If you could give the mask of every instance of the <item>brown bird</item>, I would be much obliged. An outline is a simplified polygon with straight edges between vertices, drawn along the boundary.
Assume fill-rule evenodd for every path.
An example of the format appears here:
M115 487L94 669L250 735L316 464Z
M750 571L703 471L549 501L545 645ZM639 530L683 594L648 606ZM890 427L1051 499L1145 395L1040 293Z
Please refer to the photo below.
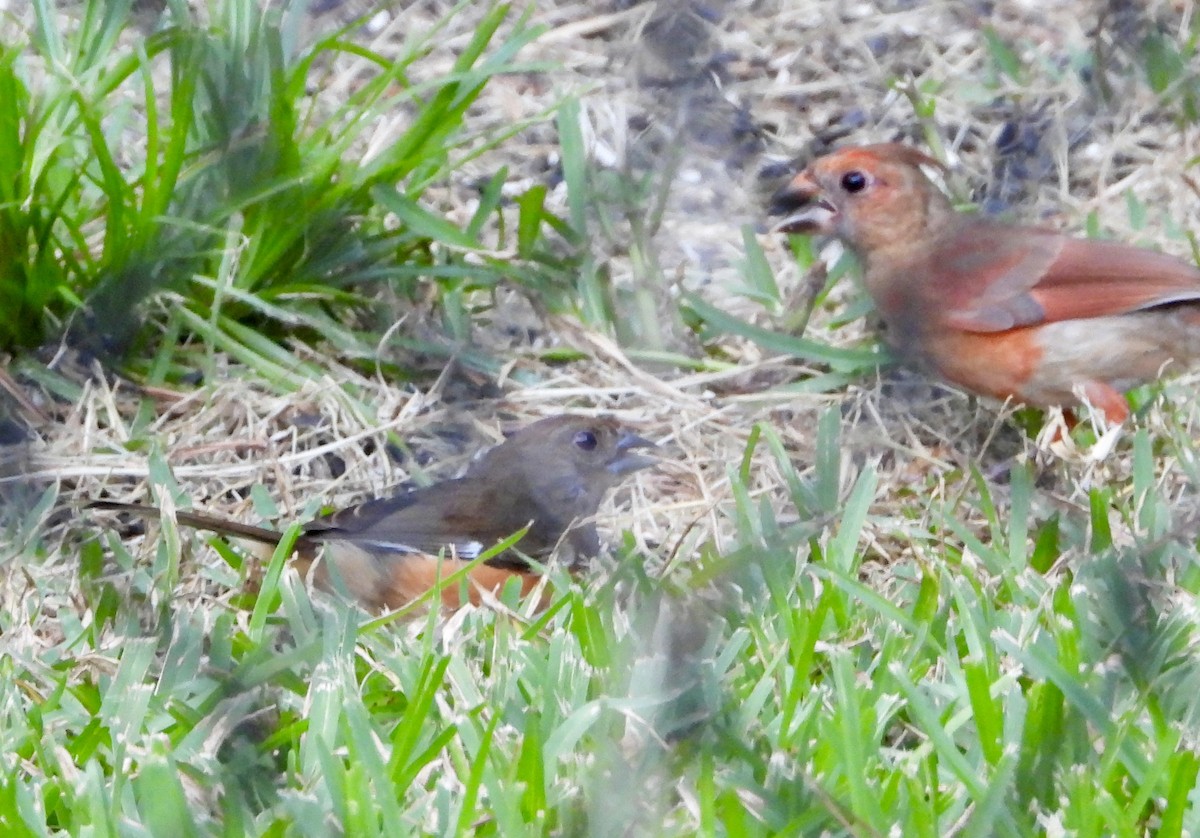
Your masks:
M775 228L788 233L817 233L837 236L860 258L866 287L886 325L886 340L904 360L976 393L1042 406L1077 404L1081 395L1114 422L1124 421L1130 411L1122 393L1200 355L1200 271L1193 265L1164 254L1117 243L1073 238L1047 229L1011 225L955 211L947 197L928 178L922 167L943 168L935 159L899 143L846 148L818 158L773 197L772 212L789 216Z
M658 461L635 451L656 446L620 426L615 419L565 415L546 418L524 428L474 462L464 476L392 497L374 499L316 519L304 527L295 544L297 569L322 589L343 592L369 609L398 608L418 598L502 540L529 527L514 549L478 564L468 572L469 601L478 603L480 591L498 592L510 578L520 578L523 597L534 588L539 578L525 557L544 559L563 540L577 557L595 555L600 545L595 525L590 521L607 491L629 473L654 465ZM178 512L175 517L180 524L275 546L283 538L281 532L190 512ZM88 507L160 517L157 507L98 500ZM461 606L460 586L451 584L441 590L445 606Z

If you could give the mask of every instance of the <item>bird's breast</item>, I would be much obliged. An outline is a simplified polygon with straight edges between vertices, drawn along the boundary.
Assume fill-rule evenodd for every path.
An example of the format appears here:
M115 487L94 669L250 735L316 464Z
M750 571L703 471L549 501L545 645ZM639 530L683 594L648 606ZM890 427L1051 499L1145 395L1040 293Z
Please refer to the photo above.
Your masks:
M1045 355L1038 332L1039 327L1014 329L992 333L975 333L946 328L924 332L920 340L920 358L930 371L973 392L1001 399L1013 398L1028 400L1027 387L1035 378Z

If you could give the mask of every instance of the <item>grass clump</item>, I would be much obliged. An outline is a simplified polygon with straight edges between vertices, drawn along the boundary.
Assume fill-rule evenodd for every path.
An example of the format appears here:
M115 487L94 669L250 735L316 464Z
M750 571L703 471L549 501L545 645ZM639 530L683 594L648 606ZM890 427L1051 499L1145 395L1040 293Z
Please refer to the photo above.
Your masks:
M435 287L447 310L461 309L468 295L523 276L512 262L486 258L496 246L484 234L499 205L503 173L485 187L476 213L463 229L445 221L427 202L426 191L519 126L481 136L463 127L465 116L488 81L501 74L530 71L516 55L538 32L500 3L489 6L445 72L425 71L421 62L446 25L472 4L460 4L428 31L411 31L397 54L384 54L353 42L349 26L306 43L298 39L304 4L280 8L245 2L216 3L207 21L183 2L170 2L159 26L148 38L129 38L129 3L86 3L76 31L66 35L52 7L40 0L32 32L33 50L10 44L0 63L3 202L0 206L0 247L16 267L0 314L0 347L32 346L65 329L73 342L110 357L147 342L138 303L164 291L179 296L163 326L169 334L199 334L207 344L249 360L275 378L290 372L264 338L331 339L344 350L366 351L343 313L386 291L411 300ZM521 200L517 251L522 258L536 254L547 217L535 194ZM342 101L317 100L309 91L352 62L356 76Z

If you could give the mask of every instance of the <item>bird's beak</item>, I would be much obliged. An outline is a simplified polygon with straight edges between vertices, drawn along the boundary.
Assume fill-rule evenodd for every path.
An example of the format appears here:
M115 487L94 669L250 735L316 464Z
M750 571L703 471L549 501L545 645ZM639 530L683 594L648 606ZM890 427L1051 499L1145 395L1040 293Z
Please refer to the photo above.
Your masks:
M607 470L614 475L620 476L658 464L658 459L637 453L634 449L644 448L657 449L656 445L648 440L624 430L617 440L616 448L619 455L608 463Z
M774 232L809 234L813 233L832 234L836 210L824 197L820 187L807 171L803 171L772 196L769 211L771 215L782 215L787 216L772 228Z

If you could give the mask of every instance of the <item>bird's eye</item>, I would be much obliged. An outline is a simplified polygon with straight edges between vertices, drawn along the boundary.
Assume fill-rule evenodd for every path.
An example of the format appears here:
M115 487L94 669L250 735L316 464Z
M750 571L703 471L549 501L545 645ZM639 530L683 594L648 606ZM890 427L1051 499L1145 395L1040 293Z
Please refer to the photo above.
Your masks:
M585 430L576 432L573 439L574 444L581 449L585 451L591 451L595 449L597 445L597 440L596 435L591 431Z
M852 194L859 192L867 186L867 178L862 172L855 170L844 174L840 182L843 189L847 192Z

